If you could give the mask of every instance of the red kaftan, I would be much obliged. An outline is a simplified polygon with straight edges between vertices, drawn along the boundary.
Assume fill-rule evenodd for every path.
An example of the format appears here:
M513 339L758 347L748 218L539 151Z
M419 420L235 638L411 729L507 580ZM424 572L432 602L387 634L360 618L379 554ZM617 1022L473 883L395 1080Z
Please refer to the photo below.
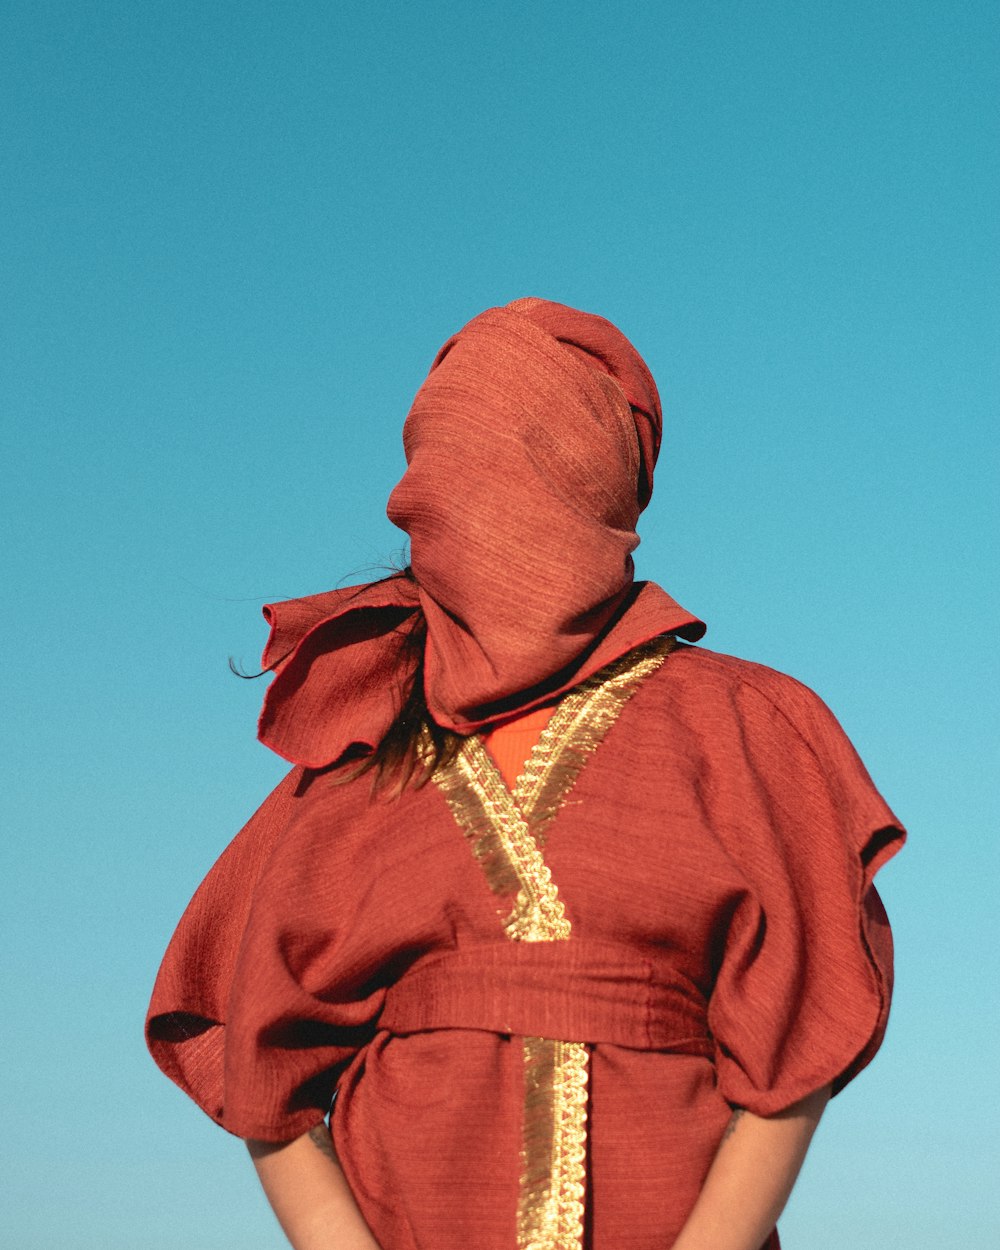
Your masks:
M903 833L831 714L811 691L771 670L696 648L653 642L619 661L561 701L512 797L479 739L469 739L457 762L425 788L372 802L367 779L335 787L327 775L294 770L226 851L193 899L165 958L150 1009L149 1040L156 1060L211 1116L240 1136L285 1141L319 1122L337 1089L331 1127L344 1170L382 1250L509 1250L529 1245L600 1250L665 1250L689 1212L734 1104L768 1116L832 1081L838 1089L869 1060L882 1040L891 989L891 941L871 876L901 844Z

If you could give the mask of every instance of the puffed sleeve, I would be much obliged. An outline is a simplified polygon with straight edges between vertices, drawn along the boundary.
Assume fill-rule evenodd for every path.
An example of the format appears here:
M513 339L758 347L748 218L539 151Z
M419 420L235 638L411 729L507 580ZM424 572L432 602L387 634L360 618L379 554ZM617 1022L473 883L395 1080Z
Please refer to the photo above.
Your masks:
M332 940L332 932L313 932L295 922L306 885L296 861L296 829L303 827L310 779L308 770L293 769L219 858L191 901L171 941L156 980L146 1024L147 1042L156 1064L214 1120L237 1136L275 1141L292 1140L320 1121L328 1111L338 1074L357 1051L366 1026L381 1004L377 996L353 995L347 975L341 1000L307 983L311 955Z
M709 1008L709 1026L715 1043L718 1086L726 1100L761 1115L773 1115L829 1083L836 1093L871 1060L884 1036L892 987L892 943L885 911L872 883L875 872L899 849L906 834L878 792L838 722L815 694L793 681L774 674L771 688L747 688L739 696L742 758L720 833L745 885L733 908Z

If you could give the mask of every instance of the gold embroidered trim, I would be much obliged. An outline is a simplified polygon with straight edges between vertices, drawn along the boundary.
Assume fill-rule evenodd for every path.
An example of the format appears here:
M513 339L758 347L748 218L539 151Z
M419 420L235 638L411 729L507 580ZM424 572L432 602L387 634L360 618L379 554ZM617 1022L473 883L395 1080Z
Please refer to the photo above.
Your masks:
M667 635L656 638L608 665L563 698L542 732L516 784L513 796L516 804L530 822L533 835L538 839L548 828L582 769L645 678L657 669L677 644L673 636Z
M672 636L657 638L604 668L563 699L544 728L512 793L479 738L468 738L453 761L433 774L493 893L503 897L516 892L513 908L502 923L506 936L512 941L553 941L569 939L572 927L542 854L543 837L584 766L646 676L659 667L677 642ZM584 1226L589 1052L584 1043L524 1037L525 1093L518 1216L518 1250L582 1250Z
M464 830L493 893L505 895L517 890L513 909L503 922L505 933L513 941L541 941L564 940L570 936L570 925L549 870L528 825L479 738L469 738L450 767L435 776L460 827Z
M578 1250L582 1245L584 1220L587 1119L588 1050L584 1044L536 1038L524 1038L525 1092L521 1190L518 1211L518 1250Z

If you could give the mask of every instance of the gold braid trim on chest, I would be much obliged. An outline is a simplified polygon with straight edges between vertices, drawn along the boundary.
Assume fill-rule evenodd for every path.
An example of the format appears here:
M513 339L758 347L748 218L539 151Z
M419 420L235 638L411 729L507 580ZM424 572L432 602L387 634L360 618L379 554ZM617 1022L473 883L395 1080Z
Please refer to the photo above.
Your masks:
M568 939L571 927L539 846L526 819L478 737L467 740L445 776L434 774L458 823L468 839L493 893L506 896L516 889L514 906L502 923L507 937L515 941L547 941Z
M493 894L506 899L515 894L512 908L500 918L507 938L519 942L569 940L572 926L542 853L545 835L584 766L643 680L660 666L677 642L663 635L605 667L562 699L540 736L512 793L478 736L467 739L454 759L433 776L466 838ZM517 1218L518 1250L582 1250L584 1228L589 1052L585 1043L528 1037L523 1039L525 1074L520 1193Z

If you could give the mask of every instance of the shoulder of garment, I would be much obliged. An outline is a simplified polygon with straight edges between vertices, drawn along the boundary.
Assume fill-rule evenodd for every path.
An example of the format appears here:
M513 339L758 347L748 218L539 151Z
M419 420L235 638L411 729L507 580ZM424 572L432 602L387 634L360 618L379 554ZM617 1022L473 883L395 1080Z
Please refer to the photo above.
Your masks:
M703 787L710 830L744 881L744 895L732 918L709 1011L710 1028L716 1043L718 1086L729 1101L768 1116L826 1084L838 1092L871 1060L884 1035L892 987L892 942L885 913L872 881L876 872L903 844L906 832L877 789L847 735L822 699L801 682L765 666L693 647L680 647L665 665L657 696L642 703L657 730L671 733L690 777Z

